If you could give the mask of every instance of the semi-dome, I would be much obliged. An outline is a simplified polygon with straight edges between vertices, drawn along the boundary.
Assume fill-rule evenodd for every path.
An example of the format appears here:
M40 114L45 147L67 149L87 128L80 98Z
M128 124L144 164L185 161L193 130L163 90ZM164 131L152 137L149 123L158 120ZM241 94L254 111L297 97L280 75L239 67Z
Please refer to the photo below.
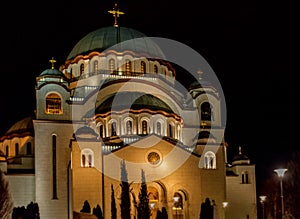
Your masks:
M70 60L74 58L79 55L86 55L93 51L103 52L103 51L116 45L120 43L118 47L114 47L114 50L120 51L124 51L129 50L138 53L144 54L151 57L163 59L165 57L163 53L156 43L152 39L148 37L144 34L136 30L131 28L121 27L116 27L111 26L98 29L89 33L80 40L78 42L73 48L69 54L66 60Z
M6 133L0 138L0 142L6 139L9 139L14 137L29 136L33 136L34 134L33 120L33 116L29 116L27 117L22 119L18 121L10 127Z
M122 110L129 109L136 110L147 109L155 111L161 110L165 112L172 113L173 113L172 109L164 102L158 98L150 94L143 93L139 92L120 92L110 97L103 102L100 106L96 108L96 113L105 113L111 110Z

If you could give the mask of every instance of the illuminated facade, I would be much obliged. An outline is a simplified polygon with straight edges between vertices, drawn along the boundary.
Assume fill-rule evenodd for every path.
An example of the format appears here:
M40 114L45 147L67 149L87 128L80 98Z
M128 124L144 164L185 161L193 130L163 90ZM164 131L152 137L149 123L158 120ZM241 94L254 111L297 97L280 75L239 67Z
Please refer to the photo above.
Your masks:
M27 205L31 200L39 205L41 218L72 219L75 211L79 213L86 199L92 208L99 204L106 219L111 218L111 194L114 187L118 219L120 218L121 174L121 161L125 162L131 189L131 218L137 218L137 205L141 179L141 169L145 172L152 218L156 217L157 212L165 208L170 218L194 219L199 218L201 204L207 198L215 201L214 212L215 216L220 219L229 218L256 218L256 197L254 165L242 158L229 165L226 156L226 145L223 138L224 128L221 112L221 98L218 91L208 82L200 80L181 90L176 87L176 77L178 73L171 63L165 60L164 54L154 42L138 31L130 28L115 26L104 27L89 33L75 45L63 65L56 69L54 59L50 60L52 66L41 73L36 79L36 111L34 115L18 122L1 138L0 144L1 158L0 167L5 172L10 184L11 191L15 206ZM245 196L245 203L239 203L235 200ZM223 202L228 202L227 210L223 208Z

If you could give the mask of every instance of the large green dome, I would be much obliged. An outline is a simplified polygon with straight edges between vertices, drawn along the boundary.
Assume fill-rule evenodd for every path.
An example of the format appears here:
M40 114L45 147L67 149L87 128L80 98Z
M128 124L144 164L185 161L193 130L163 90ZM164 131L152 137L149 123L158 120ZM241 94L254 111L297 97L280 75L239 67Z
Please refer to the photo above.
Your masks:
M140 54L144 54L153 58L159 58L164 59L164 55L160 48L155 44L153 40L142 33L136 30L131 28L121 27L116 27L110 26L108 27L101 28L91 32L85 36L77 43L69 54L67 60L72 59L79 55L84 55L88 54L93 51L103 52L105 50L120 43L121 43L119 47L114 47L114 50L121 51L129 50Z

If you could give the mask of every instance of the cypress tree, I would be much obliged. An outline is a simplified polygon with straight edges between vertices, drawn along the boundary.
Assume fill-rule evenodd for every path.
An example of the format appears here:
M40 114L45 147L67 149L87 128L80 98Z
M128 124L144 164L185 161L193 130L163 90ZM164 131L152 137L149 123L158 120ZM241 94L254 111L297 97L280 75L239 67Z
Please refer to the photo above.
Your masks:
M111 184L111 219L117 219L117 212L115 198L113 184Z
M130 198L130 185L128 181L128 176L126 168L126 165L124 160L122 160L121 163L121 183L120 185L122 190L121 193L121 201L120 205L121 211L121 218L124 219L130 219L130 212L131 208L130 203L131 205Z
M141 187L139 195L138 213L138 219L149 219L151 214L151 213L149 205L149 200L147 192L147 186L145 178L144 170L142 170L141 173Z

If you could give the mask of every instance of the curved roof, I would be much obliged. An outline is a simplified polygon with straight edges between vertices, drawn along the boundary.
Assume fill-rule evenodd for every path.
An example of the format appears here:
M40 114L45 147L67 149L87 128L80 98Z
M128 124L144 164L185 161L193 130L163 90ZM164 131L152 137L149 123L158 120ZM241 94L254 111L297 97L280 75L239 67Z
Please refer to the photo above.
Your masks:
M81 138L97 138L98 136L98 135L91 127L87 126L82 126L84 127L81 127L74 133L76 137Z
M33 118L34 117L30 116L20 120L10 127L6 133L0 138L0 141L5 141L3 140L13 138L15 137L34 136Z
M65 75L60 71L56 69L54 69L50 68L52 69L47 69L42 72L39 76L50 76L61 77L65 78Z
M132 28L118 27L118 28L111 26L98 29L89 33L85 36L76 44L68 55L67 60L72 59L79 55L85 55L93 51L103 52L105 50L120 43L119 46L114 48L114 50L121 51L129 50L138 53L142 53L147 54L156 58L164 58L164 55L159 47L148 37L144 34Z
M17 122L12 126L11 127L5 134L6 135L8 135L16 133L29 132L33 132L33 118L30 116L29 116Z
M173 113L172 109L164 102L158 98L150 94L143 93L139 92L120 92L116 94L115 94L107 99L100 105L96 108L96 114L99 113L105 113L111 110L115 111L116 110L135 109L133 110L147 109L156 111L161 110L169 113Z

